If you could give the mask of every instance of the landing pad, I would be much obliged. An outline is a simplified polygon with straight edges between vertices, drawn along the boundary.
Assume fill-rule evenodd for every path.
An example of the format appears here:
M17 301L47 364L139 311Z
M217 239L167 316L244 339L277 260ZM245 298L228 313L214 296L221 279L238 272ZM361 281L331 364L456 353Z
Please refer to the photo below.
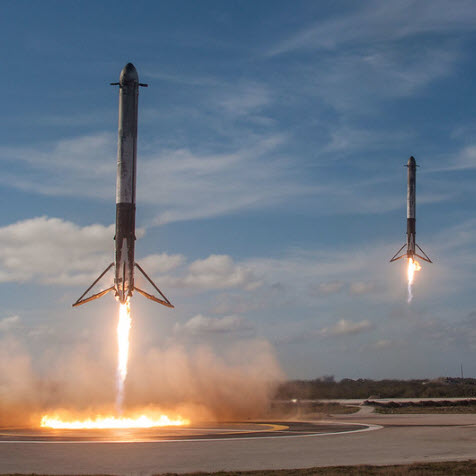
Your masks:
M195 441L252 438L273 438L314 436L367 431L373 429L371 425L348 423L342 424L330 422L311 423L307 422L234 422L201 424L179 427L160 427L148 429L112 429L90 430L36 429L0 429L0 443L128 443L182 441Z

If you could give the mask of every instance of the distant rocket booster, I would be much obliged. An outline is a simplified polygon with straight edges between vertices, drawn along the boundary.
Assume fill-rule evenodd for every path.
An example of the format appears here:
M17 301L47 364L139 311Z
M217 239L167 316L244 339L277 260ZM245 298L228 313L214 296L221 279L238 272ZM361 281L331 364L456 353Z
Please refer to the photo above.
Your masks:
M134 258L135 238L136 184L137 152L138 98L140 86L149 86L139 82L138 74L133 64L129 63L122 70L119 82L110 84L119 86L119 113L117 167L116 198L115 259L72 306L77 306L101 297L110 291L114 291L117 298L122 305L131 297L134 290L154 301L169 307L174 307L137 263ZM115 271L114 285L100 292L84 298L91 290L114 265ZM134 281L134 271L136 267L159 294L160 298L150 294L136 287Z
M417 165L414 157L412 155L407 163L408 171L407 198L407 241L393 257L390 261L391 262L398 260L404 257L412 258L417 257L427 262L432 263L430 259L416 242L416 169Z

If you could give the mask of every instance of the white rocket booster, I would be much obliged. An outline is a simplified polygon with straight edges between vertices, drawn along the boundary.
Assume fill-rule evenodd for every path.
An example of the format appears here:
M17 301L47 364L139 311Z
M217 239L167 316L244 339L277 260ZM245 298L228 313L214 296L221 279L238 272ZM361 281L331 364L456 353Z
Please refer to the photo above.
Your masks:
M110 83L119 86L119 106L116 201L115 259L72 306L77 306L98 298L113 290L119 302L124 303L130 298L134 290L154 301L169 307L174 307L134 259L135 244L136 178L137 160L138 99L140 86L148 86L139 82L137 70L132 63L128 63L121 72L119 83ZM114 265L115 271L114 285L89 297L85 297L89 292ZM159 294L160 298L150 294L136 287L134 281L134 273L135 267L139 270Z

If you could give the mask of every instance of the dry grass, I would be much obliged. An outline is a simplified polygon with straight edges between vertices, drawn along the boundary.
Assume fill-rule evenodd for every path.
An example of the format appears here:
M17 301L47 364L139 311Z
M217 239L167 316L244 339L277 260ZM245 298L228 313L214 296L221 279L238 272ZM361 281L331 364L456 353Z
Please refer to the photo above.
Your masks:
M285 403L275 404L270 411L268 416L271 418L281 418L290 419L294 418L301 419L305 418L312 419L316 419L330 415L345 414L351 414L357 412L360 408L357 406L348 406L337 403L302 402L297 403L287 402Z
M406 475L417 476L445 476L458 475L467 476L476 475L476 461L428 463L417 463L409 465L375 466L364 465L354 466L348 466L328 467L304 469L282 470L241 471L206 473L203 472L183 474L179 476L202 476L208 475L219 476L375 476L402 476ZM178 476L176 473L168 473L156 476Z
M313 410L318 413L331 414L351 414L355 413L361 409L357 406L347 406L339 404L329 403L330 404L325 404L313 407Z
M406 406L404 407L397 407L393 408L387 407L375 407L374 413L387 414L472 414L476 413L476 406L452 406L448 407L436 406L429 406L425 407L419 406Z
M245 471L216 472L210 473L206 472L182 473L160 473L155 476L383 476L403 476L407 475L416 476L450 476L454 475L465 476L476 476L476 460L469 460L458 462L416 463L408 465L399 465L377 466L366 465L350 466L341 466L301 469ZM0 476L50 476L37 473L22 474L17 473L1 474ZM92 476L113 476L111 475L89 475Z

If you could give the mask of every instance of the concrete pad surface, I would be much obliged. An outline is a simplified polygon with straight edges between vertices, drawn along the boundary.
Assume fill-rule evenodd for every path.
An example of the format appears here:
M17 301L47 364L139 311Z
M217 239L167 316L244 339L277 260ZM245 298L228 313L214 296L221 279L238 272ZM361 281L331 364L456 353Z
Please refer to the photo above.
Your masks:
M355 433L327 434L280 437L244 438L211 440L109 443L0 443L0 473L13 473L87 474L101 473L127 475L146 475L163 472L175 472L298 468L318 466L368 464L395 464L425 461L463 460L476 458L476 415L363 415L355 414L336 417L317 423L338 422L359 423L384 426L380 429Z

